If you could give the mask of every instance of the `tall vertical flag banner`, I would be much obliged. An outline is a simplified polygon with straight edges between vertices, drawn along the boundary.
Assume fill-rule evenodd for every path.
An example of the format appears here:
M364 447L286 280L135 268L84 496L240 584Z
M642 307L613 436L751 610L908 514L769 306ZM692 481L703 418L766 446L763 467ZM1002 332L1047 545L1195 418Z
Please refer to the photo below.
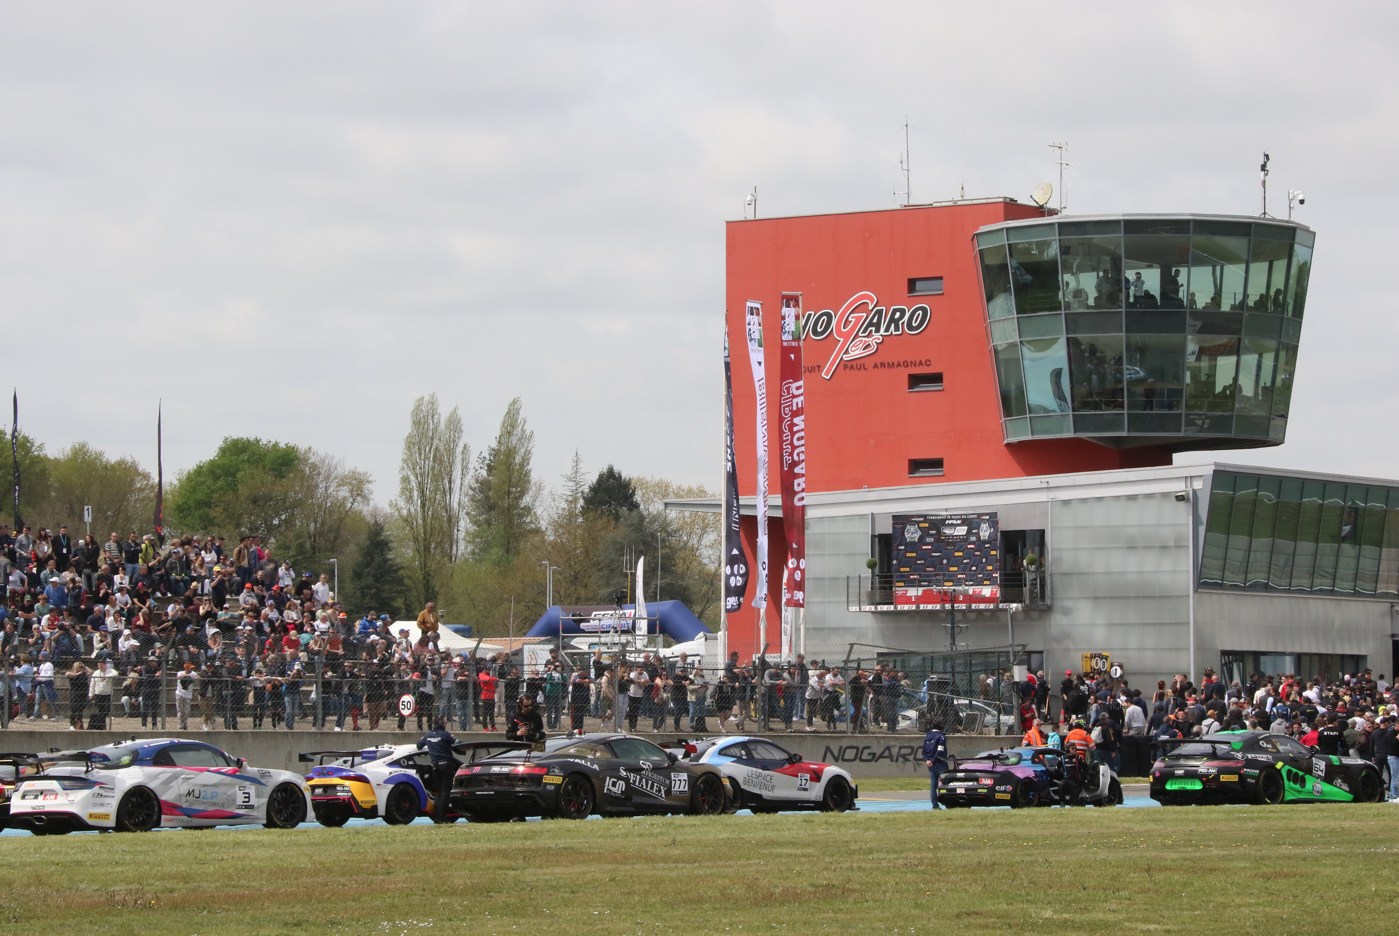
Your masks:
M781 343L779 377L779 435L781 499L787 550L786 573L791 584L784 597L785 606L801 609L805 607L805 543L804 510L806 484L805 421L802 348L803 326L800 294L783 294L781 302ZM784 626L784 640L789 635Z
M158 543L163 546L165 539L163 520L163 469L162 446L162 406L158 403L157 442L157 488L153 521L154 530Z
M741 610L749 576L749 567L741 536L738 479L736 467L732 378L728 331L726 325L724 340L724 371L726 404L726 475L724 485L724 610L726 614Z
M760 614L765 611L767 600L769 563L768 552L768 420L762 325L762 310L760 302L750 300L746 304L746 333L756 397L756 425L757 489L756 493L757 537L755 564L757 575L753 604Z
M784 567L782 579L783 599L783 605L780 609L781 613L780 622L780 647L781 659L791 661L793 652L792 642L793 630L793 617L797 610L791 606L789 588L791 582L790 567Z
M649 626L647 606L645 601L643 577L644 567L644 555L638 559L636 570L636 597L634 607L634 633L643 636L647 635Z
M12 446L13 470L13 492L14 532L16 536L23 530L23 522L20 510L21 474L18 459L17 441L18 435L18 413L17 388L14 392L13 403Z

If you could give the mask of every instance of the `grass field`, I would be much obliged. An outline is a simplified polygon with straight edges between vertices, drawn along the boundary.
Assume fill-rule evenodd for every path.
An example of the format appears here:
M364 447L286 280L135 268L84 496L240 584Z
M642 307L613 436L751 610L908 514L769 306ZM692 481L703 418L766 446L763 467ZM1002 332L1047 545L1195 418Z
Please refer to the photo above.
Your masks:
M1250 933L1372 933L1399 913L1399 880L1391 871L1399 811L1386 806L1321 805L1270 808L1100 809L660 818L515 824L189 832L0 839L0 926L6 934L379 934L615 934L801 932L944 934L1010 930L1088 934L1187 933L1224 929Z

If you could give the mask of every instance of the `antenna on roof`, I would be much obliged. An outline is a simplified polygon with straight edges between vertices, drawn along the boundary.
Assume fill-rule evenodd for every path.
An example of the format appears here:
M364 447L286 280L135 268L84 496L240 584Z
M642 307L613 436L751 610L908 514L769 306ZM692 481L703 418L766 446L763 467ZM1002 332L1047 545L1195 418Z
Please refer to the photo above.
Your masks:
M1059 168L1059 179L1058 192L1059 196L1058 213L1063 215L1065 207L1064 169L1073 165L1065 159L1069 143L1065 141L1048 144L1049 147L1057 150L1055 163Z
M1267 180L1269 173L1268 165L1270 161L1270 157L1268 153L1264 152L1263 157L1263 161L1260 167L1260 177L1262 193L1262 208L1261 217L1269 217L1267 210Z
M959 190L959 199L964 200L965 196L965 130L963 129L961 134L962 138L961 182Z
M900 156L900 170L904 177L905 187L903 192L894 192L896 196L902 195L904 199L902 205L906 206L911 203L911 153L909 145L909 121L906 113L905 124L905 147Z

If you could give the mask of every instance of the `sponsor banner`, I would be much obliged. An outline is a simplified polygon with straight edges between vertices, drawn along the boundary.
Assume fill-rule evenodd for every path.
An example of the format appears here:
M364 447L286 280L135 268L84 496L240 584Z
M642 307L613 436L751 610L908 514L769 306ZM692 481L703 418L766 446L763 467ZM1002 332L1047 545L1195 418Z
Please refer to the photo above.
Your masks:
M948 607L977 608L998 606L1000 595L1000 541L998 516L995 512L974 514L942 516L896 514L893 518L893 589L895 606L940 609Z
M786 574L789 582L784 590L784 605L802 609L805 604L805 546L804 509L806 485L805 413L802 342L803 323L800 294L783 294L781 312L781 340L779 380L779 471L787 554ZM790 622L783 629L784 644L789 642Z
M644 595L644 555L638 559L636 570L636 595L634 607L635 613L635 634L645 636L648 631L647 610Z
M724 342L724 364L726 423L726 472L724 492L724 612L731 613L741 609L749 575L748 561L744 549L741 535L739 494L735 452L733 395L728 333L726 326Z
M781 659L787 660L792 658L792 617L794 611L790 604L789 594L790 580L790 569L784 566L782 580L782 590L783 604L780 610L780 649Z
M768 465L768 422L761 303L751 300L746 303L745 323L750 362L755 387L756 417L757 488L756 492L757 538L755 563L757 576L753 605L760 610L766 609L768 584L768 494L769 488Z

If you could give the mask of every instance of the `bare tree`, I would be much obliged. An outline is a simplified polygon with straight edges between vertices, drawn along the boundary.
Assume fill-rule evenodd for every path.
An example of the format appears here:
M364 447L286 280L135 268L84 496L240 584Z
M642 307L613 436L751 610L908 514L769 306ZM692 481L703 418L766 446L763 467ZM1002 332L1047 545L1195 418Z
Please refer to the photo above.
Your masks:
M401 526L410 553L415 597L423 602L436 600L445 572L460 556L466 475L470 461L470 447L461 441L463 433L459 412L456 407L443 419L436 395L430 394L416 399L410 418L410 428L404 442L400 465L399 498L389 504Z

